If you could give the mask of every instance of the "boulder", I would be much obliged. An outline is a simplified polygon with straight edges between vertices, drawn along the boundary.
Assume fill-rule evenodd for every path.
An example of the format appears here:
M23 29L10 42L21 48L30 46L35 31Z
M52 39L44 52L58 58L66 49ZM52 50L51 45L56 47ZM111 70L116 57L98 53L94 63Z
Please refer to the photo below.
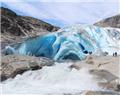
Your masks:
M97 76L101 79L103 79L107 82L110 82L117 79L119 78L108 71L103 69L104 70L100 69L102 70L98 69L100 70L96 69L92 69L91 71L90 69L90 73Z
M17 74L21 74L26 71L31 70L35 70L40 69L44 66L50 66L54 64L54 61L51 60L47 58L43 57L35 57L20 55L6 55L8 56L4 56L2 57L1 68L1 81L6 80L8 78L12 78L16 76Z

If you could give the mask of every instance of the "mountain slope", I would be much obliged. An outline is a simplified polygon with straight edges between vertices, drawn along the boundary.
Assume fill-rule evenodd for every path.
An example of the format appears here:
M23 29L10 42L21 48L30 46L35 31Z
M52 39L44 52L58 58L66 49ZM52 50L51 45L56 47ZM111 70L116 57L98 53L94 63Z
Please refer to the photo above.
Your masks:
M8 32L17 36L24 35L25 35L25 33L29 32L28 34L29 36L29 33L33 31L36 32L43 32L39 29L42 29L44 31L49 32L47 31L51 32L59 29L59 28L45 22L32 17L22 16L17 15L16 13L6 8L1 7L1 29L2 27L1 31L2 33L7 32Z
M104 19L95 23L94 25L104 27L111 27L120 28L120 14L118 14L118 15Z

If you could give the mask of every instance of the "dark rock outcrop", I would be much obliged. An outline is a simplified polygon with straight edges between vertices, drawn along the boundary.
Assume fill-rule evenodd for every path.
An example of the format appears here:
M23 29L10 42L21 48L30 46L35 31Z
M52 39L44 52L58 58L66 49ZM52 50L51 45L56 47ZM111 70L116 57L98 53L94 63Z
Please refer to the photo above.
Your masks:
M118 15L104 19L95 23L94 25L104 27L109 27L120 28L120 14L118 14Z
M40 69L44 66L52 66L54 63L55 62L47 58L41 57L35 57L20 55L8 55L3 57L2 56L1 69L1 74L0 72L1 76L1 81L6 80L6 79L15 77L17 74L21 74L26 71L31 70L36 70Z
M28 34L29 35L33 32L37 33L38 32L45 32L43 31L48 32L50 32L55 31L59 29L58 27L52 25L45 22L32 17L22 16L16 14L16 13L9 9L1 7L0 10L1 8L1 31L2 33L6 33L10 32L8 33L13 34L17 36L24 35Z

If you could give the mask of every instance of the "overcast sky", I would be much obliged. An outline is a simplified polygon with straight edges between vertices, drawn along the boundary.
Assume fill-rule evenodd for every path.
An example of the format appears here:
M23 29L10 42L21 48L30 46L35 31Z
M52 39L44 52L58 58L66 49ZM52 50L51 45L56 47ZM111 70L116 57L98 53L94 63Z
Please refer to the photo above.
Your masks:
M57 26L64 27L69 25L78 23L85 24L93 24L93 23L102 19L105 18L118 14L120 9L119 8L119 1L117 0L3 0L1 5L5 7L7 7L13 10L19 14L22 15L31 16L42 20Z

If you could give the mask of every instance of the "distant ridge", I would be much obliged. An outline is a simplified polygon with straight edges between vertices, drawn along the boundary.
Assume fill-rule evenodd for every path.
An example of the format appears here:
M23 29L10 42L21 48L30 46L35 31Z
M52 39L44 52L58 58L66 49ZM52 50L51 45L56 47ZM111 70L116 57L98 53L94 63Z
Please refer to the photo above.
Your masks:
M104 27L109 27L120 28L120 14L113 16L102 20L95 23L94 25Z

